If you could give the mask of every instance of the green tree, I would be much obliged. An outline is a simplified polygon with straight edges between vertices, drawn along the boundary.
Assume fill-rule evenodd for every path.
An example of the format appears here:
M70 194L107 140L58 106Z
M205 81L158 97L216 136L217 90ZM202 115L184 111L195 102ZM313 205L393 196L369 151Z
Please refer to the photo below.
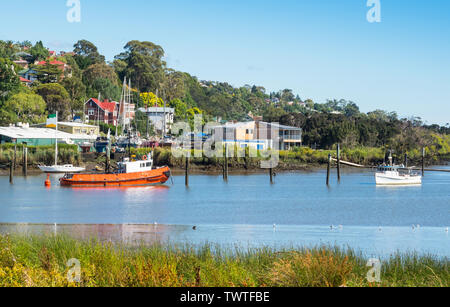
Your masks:
M1 111L0 120L3 124L22 122L33 124L41 123L45 121L46 104L42 97L36 94L32 93L27 93L23 92L14 95L6 101L2 107Z
M141 92L155 92L160 86L164 79L164 73L166 64L162 59L164 55L164 51L162 47L150 42L141 42L136 40L128 42L124 48L126 51L116 56L114 59L124 61L127 65L125 71L125 75L133 81L133 82Z
M188 107L187 104L180 99L174 99L170 102L169 106L175 109L175 120L180 121L184 120L186 119Z
M63 74L63 72L59 69L57 65L49 64L51 63L46 61L44 65L34 65L33 68L36 72L36 76L39 82L43 84L50 83L58 83L61 78Z
M39 41L30 49L30 53L33 57L33 62L37 61L41 61L47 59L49 56L49 52L43 45L42 41Z
M124 80L125 74L126 74L127 64L125 61L119 59L115 59L112 63L112 67L113 67L120 80Z
M76 111L79 111L83 109L83 105L86 99L86 87L80 79L76 77L66 78L62 81L62 84L68 93L70 100L70 106L72 117L74 116Z
M10 59L0 58L0 102L7 100L8 96L20 90L21 86L20 80L18 75L16 71L16 68L14 64Z
M113 67L110 66L105 63L99 63L91 65L83 72L83 82L88 85L93 83L96 79L106 79L110 80L113 84L117 85L118 83L118 78L116 72L115 72Z
M12 41L1 41L0 39L0 58L4 58L12 60L15 60L15 54L20 51L20 50L19 46Z
M91 86L87 88L87 96L96 98L100 95L99 94L104 98L111 100L118 101L120 98L121 92L121 88L118 86L114 84L108 79L99 78L99 79L94 80L94 81Z
M93 64L102 63L105 61L105 57L98 52L98 48L92 43L86 40L79 40L74 46L75 59L79 67L83 70Z
M269 106L266 110L263 115L264 120L268 122L280 122L280 118L287 113L281 108L278 108L273 106Z
M34 92L42 97L46 103L48 112L52 114L59 112L60 119L65 119L69 117L71 113L70 101L70 97L68 93L65 88L61 85L57 83L50 83L48 84L42 84L35 88Z
M72 77L75 77L79 79L82 79L82 75L83 71L79 68L78 64L75 59L72 55L67 54L60 59L64 60L71 68L71 71Z
M164 97L167 101L171 101L175 99L180 99L184 96L185 92L185 88L184 77L183 73L176 71L172 69L166 69L165 76L163 81L160 85L161 90Z

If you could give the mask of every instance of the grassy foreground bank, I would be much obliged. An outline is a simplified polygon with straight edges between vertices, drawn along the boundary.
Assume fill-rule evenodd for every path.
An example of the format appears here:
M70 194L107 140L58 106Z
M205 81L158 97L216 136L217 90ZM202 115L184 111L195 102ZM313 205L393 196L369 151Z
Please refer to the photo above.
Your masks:
M158 245L147 247L136 247L93 241L79 241L63 236L34 237L8 236L0 236L0 286L36 287L41 286L62 287L71 286L94 287L136 287L140 286L161 287L214 287L218 286L231 287L298 287L338 287L343 286L368 287L389 286L446 287L450 286L449 263L448 259L439 259L431 256L397 255L381 263L381 283L369 283L366 279L368 270L367 259L351 250L332 248L274 250L267 248L258 249L222 248L205 244L203 247ZM67 274L70 268L66 264L72 258L79 259L81 266L81 283L75 283L67 281Z

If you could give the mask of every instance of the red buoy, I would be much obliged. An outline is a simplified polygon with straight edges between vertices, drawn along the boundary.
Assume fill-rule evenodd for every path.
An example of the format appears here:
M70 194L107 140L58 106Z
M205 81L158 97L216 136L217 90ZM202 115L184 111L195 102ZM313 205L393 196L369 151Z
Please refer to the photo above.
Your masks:
M51 187L50 174L47 174L47 179L45 181L45 187Z

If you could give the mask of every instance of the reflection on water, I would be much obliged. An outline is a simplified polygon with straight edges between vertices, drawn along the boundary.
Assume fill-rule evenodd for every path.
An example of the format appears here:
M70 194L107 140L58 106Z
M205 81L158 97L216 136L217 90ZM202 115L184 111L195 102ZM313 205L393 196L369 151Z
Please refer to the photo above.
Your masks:
M157 224L149 225L58 225L16 224L0 224L0 234L18 234L25 235L32 234L59 235L63 234L78 239L87 240L93 238L103 241L124 243L130 245L162 243L202 245L206 242L217 243L223 246L256 247L270 246L276 248L329 246L350 247L362 252L366 257L387 257L398 252L416 252L420 254L430 254L441 257L450 257L449 233L442 228L422 227L413 229L408 227L338 227L300 226L262 226L240 225L208 225L197 227L195 231L191 226L169 225L161 225Z

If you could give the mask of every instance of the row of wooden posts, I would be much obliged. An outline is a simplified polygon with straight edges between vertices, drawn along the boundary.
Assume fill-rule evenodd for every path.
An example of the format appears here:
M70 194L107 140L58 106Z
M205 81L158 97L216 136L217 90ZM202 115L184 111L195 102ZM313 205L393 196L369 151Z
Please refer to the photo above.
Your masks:
M9 177L9 181L12 185L13 184L14 180L14 172L16 167L17 153L17 142L15 142L14 146L14 150L13 159L11 159L10 164ZM28 173L28 148L26 144L23 144L22 157L22 168L23 176L27 177Z
M229 169L228 154L227 156L228 150L228 148L229 147L225 146L224 151L224 162L222 166L223 178L223 180L227 182L228 180L229 173ZM190 160L189 156L186 156L185 161L185 184L187 188L189 185L189 170ZM274 178L275 174L273 168L269 168L269 172L270 182L272 184L274 184Z
M14 171L16 167L17 151L17 141L14 145L14 154L13 158L10 163L10 169L9 180L12 185L14 178ZM23 160L23 175L27 177L28 171L28 148L26 144L23 144L22 158ZM229 167L227 151L228 147L225 147L224 155L223 172L223 179L228 182ZM339 183L341 180L341 165L340 146L338 143L336 152L337 170L337 177ZM332 162L332 155L329 153L328 160L326 183L328 186L330 183L330 178ZM185 185L189 187L189 156L186 156L185 169ZM108 146L106 157L106 171L110 172L110 157L109 148ZM422 153L422 164L421 168L423 177L425 174L425 148L423 148ZM269 170L270 183L274 185L274 172L272 167ZM408 157L405 153L405 166L409 165L408 164Z

